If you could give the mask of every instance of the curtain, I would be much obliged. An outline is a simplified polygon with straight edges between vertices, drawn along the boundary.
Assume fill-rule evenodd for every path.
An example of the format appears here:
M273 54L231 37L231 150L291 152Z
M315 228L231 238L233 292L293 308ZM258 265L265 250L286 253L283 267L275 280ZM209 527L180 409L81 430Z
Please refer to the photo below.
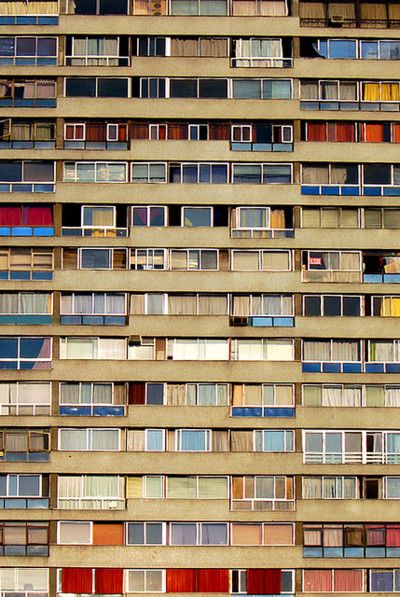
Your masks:
M144 430L128 430L127 435L127 451L138 451L143 452L145 449L145 435Z
M389 547L400 547L400 526L398 525L386 525L386 546Z
M322 570L304 569L303 574L303 585L302 589L304 593L332 592L332 570Z
M366 527L366 535L367 533L366 542L366 546L385 546L385 536L386 534L385 529L385 525L381 525L368 524Z
M363 123L362 128L363 142L375 142L380 143L384 141L384 125L380 123Z
M62 568L62 593L84 593L88 594L92 593L92 568Z
M385 406L390 407L399 407L400 405L400 387L386 387L385 390ZM383 404L379 405L383 407Z
M212 430L212 451L219 452L229 452L229 438L228 431L224 430Z
M17 226L21 225L22 221L22 208L18 206L12 206L8 207L0 207L0 226Z
M303 499L322 499L322 481L321 477L303 477L302 484L302 495Z
M243 431L231 430L231 452L253 452L253 431Z
M213 593L211 592L228 593L229 591L229 572L225 569L200 569L196 571L196 592Z
M166 593L174 592L172 593L189 592L196 592L196 571L193 569L177 569L167 568L166 573Z
M171 38L171 56L182 57L195 57L199 55L198 48L198 40L189 38Z
M200 38L200 56L207 57L228 57L229 55L228 40L224 38Z
M131 382L129 385L129 399L128 404L145 404L145 383L135 382Z
M294 545L294 525L291 523L288 524L284 523L278 523L274 524L264 523L264 545Z
M327 131L325 122L306 122L306 140L310 142L314 142L325 141L327 140Z
M231 545L263 545L262 538L262 523L232 523L231 538Z
M322 527L316 528L308 527L308 525L304 525L303 530L304 538L303 542L304 546L322 546L322 536L321 538L322 531Z
M96 568L95 571L95 593L102 594L119 594L123 593L123 569L111 568L109 569L105 568L100 569Z
M328 6L328 17L335 16L343 16L347 20L355 21L355 6L354 0L349 2L335 2L329 1Z
M279 569L247 569L247 591L249 594L268 595L278 594L281 592L282 584L282 571Z
M363 584L364 570L347 570L343 569L339 570L337 568L334 572L334 592L363 592Z

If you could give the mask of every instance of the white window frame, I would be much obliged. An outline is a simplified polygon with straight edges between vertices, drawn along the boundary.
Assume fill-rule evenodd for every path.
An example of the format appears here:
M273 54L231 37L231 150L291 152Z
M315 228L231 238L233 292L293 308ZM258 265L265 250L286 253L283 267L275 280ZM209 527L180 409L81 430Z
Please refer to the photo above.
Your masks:
M85 142L86 138L86 123L82 122L83 123L73 122L73 123L68 122L64 123L64 141L67 142ZM72 127L73 131L73 138L68 140L67 135L67 129ZM83 136L79 137L77 133L78 128L82 127L83 129Z
M325 317L324 310L324 297L328 297L332 296L335 297L339 297L341 301L341 314L337 317L344 317L343 312L343 298L355 298L360 299L360 313L357 317L361 317L365 316L365 298L363 295L351 294L331 294L327 293L309 294L308 293L303 295L302 300L303 313L302 317L312 317L305 314L305 310L306 298L310 297L318 297L319 301L320 301L321 317Z
M135 569L129 568L125 570L125 590L127 593L131 592L128 584L129 572L131 571L144 572L144 582L145 590L141 591L134 591L140 593L166 593L166 570L158 568L159 569L149 569L139 568ZM162 587L160 591L155 591L154 589L146 590L147 580L147 572L153 572L156 571L160 571L162 574Z
M168 269L168 250L161 248L131 248L129 255L129 269L133 271L164 271ZM163 268L154 267L154 259L156 251L162 251L163 255ZM146 263L145 267L139 268L137 267L138 255L138 251L145 251ZM134 252L134 261L132 258L132 252Z
M207 140L209 140L209 125L207 124L203 124L189 123L188 126L188 141L201 141L200 136L200 127L205 127L207 132L206 139ZM196 135L197 138L193 139L192 140L191 135L192 131L194 131Z
M159 141L168 140L168 124L160 123L155 124L150 122L149 127L149 133L148 140L151 141ZM165 130L165 137L164 139L160 139L160 130ZM153 132L155 133L153 137Z
M63 176L63 182L71 183L88 184L93 184L97 183L104 184L122 184L128 182L127 178L128 174L129 162L125 161L106 161L72 160L67 160L63 162L64 169ZM115 165L124 166L125 172L125 180L98 180L98 169L101 164L107 166L108 164ZM77 170L78 164L93 164L94 170L94 180L79 180L77 174ZM74 164L74 175L73 179L66 178L66 167L67 163L69 165Z
M135 161L130 163L130 182L137 184L168 184L168 163L165 161ZM135 165L143 166L147 166L147 180L144 182L138 182L133 179L133 169ZM164 167L164 181L155 181L151 180L150 170L152 166L156 165Z
M253 144L253 126L245 124L231 124L231 143L246 143ZM240 137L239 141L234 139L236 129L240 131ZM242 138L245 136L245 131L247 131L249 135L249 139Z
M168 315L168 297L169 297L168 293L165 293L149 292L144 294L144 314L147 315L156 316L160 314L155 315L150 313L149 312L148 304L150 295L156 295L161 296L162 304L162 313L159 315Z
M295 434L294 430L290 429L282 429L274 428L272 429L261 429L253 430L253 451L256 453L290 453L295 452ZM270 432L278 432L283 433L284 437L284 451L270 450L265 450L266 439L266 435ZM256 438L258 433L261 433L262 441L262 450L256 450ZM290 441L289 439L290 435L292 439L292 449L288 451L287 447Z
M199 226L190 226L185 224L185 214L188 209L196 211L203 211L207 210L210 219L210 223L205 227L209 228L214 227L214 208L210 206L181 206L181 227L190 228L199 228Z
M199 429L184 428L180 429L175 429L175 451L179 452L192 453L197 453L212 452L212 430L208 429ZM189 431L203 432L204 436L204 440L205 448L204 450L182 450L182 433L185 432L191 432Z
M146 521L138 521L130 520L126 521L125 528L125 545L128 546L138 547L141 546L162 546L167 545L167 523L156 520ZM147 530L147 525L156 523L162 525L162 543L151 543L147 542L146 538ZM131 523L142 524L144 529L144 536L145 540L143 544L129 542L129 524L133 524Z
M71 312L64 312L62 306L62 300L60 306L60 315L66 316L127 316L127 293L121 292L96 292L75 291L71 292L62 292L60 297L71 295L72 308ZM124 313L119 313L111 312L107 313L105 308L103 312L95 312L94 307L95 298L99 295L103 297L105 307L107 302L107 298L114 295L123 296L124 298ZM91 310L84 313L76 313L75 308L75 303L76 295L83 295L81 294L91 296Z
M0 497L5 499L8 498L10 499L13 498L25 499L38 498L46 499L46 497L42 495L43 493L42 480L43 482L43 475L40 473L3 473L6 478L6 494ZM39 478L39 491L38 495L32 494L28 496L24 495L24 496L20 495L20 477L31 477L33 476ZM15 495L11 494L10 491L11 477L16 477L17 483L17 490Z
M107 123L106 126L106 140L109 142L118 142L119 140L119 133L120 127L121 125L117 123Z
M165 452L167 449L167 440L166 431L165 429L157 428L148 428L143 430L144 432L144 451L147 452ZM151 431L161 432L162 438L162 447L160 450L150 449L149 446L149 440L148 436L149 432L153 432Z
M17 295L18 299L18 312L16 313L8 311L1 311L0 314L2 316L19 316L23 315L30 316L42 316L53 315L53 292L35 292L25 291L9 292L5 291L0 293L2 295ZM28 313L23 311L21 308L22 295L30 295L32 294L37 294L50 296L50 302L49 309L46 313L33 311Z
M170 271L219 271L219 249L205 248L178 248L174 249L169 249L170 257L169 263L170 267L169 266ZM203 269L201 266L202 256L203 252L214 252L216 255L216 268L207 268ZM186 255L186 269L178 269L172 267L173 255L174 252L185 253ZM199 267L195 268L189 267L190 261L190 252L195 250L198 254L198 261Z
M131 227L140 229L141 228L155 228L157 227L150 224L150 217L151 209L154 208L162 209L164 213L164 224L162 227L168 227L168 217L167 207L163 205L133 205L130 209L130 217ZM134 217L133 216L133 210L138 208L145 209L147 214L146 217L147 221L146 225L142 226L138 226L133 224Z
M58 428L58 451L62 452L66 451L81 452L85 451L96 452L114 452L121 451L122 437L122 430L119 428L114 428L110 427L104 428L99 427L89 428L74 428L68 427L66 428ZM118 431L118 447L114 449L108 449L104 448L100 449L93 449L92 445L93 443L93 434L97 431L104 431L102 430L111 431ZM85 431L86 433L85 448L80 449L67 449L61 447L62 439L62 431L68 431L72 430Z
M82 248L78 248L77 254L78 260L78 270L99 271L106 271L113 270L113 254L114 248L106 247L84 247ZM88 268L82 268L82 262L84 253L83 252L88 250L107 251L108 253L108 261L109 267L103 268L94 268L96 269Z
M78 521L68 520L61 521L57 521L57 545L93 545L93 521L86 521L82 520ZM61 525L68 525L70 524L89 525L89 532L90 538L88 543L80 542L72 542L64 543L60 541L60 529Z
M91 407L102 406L116 406L115 401L115 386L119 382L102 382L98 381L94 382L81 382L66 381L62 382L59 382L59 406L87 406ZM61 387L64 385L79 385L79 396L80 402L76 403L61 402ZM94 402L94 385L104 385L111 386L112 396L112 401L109 403L100 403ZM90 385L90 403L82 402L82 386L86 385L84 386Z
M95 205L85 205L81 206L81 226L83 230L90 229L88 230L98 229L100 228L110 230L116 228L116 206L110 205L102 205L99 204ZM99 208L106 208L112 210L113 223L110 225L85 225L84 221L85 219L85 211L88 210L98 209Z
M271 212L271 208L266 206L248 205L250 206L246 206L236 207L236 217L237 221L235 227L240 230L249 230L247 229L256 230L267 230L271 228L270 223ZM249 228L248 226L242 226L241 223L242 212L251 210L262 210L265 212L267 225L264 227L253 227Z

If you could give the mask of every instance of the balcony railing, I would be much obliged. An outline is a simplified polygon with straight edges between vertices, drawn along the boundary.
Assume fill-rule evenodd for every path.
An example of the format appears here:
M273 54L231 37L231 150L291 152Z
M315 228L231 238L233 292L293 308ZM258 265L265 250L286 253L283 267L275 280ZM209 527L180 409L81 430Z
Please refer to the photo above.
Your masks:
M55 140L0 140L0 149L55 149Z
M282 238L294 238L295 234L294 229L287 229L273 228L269 229L249 228L231 228L231 238L245 238L254 239L258 238L262 239L267 238L273 239Z
M295 500L273 499L274 498L268 499L255 498L251 499L231 499L231 510L236 510L247 511L251 510L256 511L295 511Z
M400 453L370 452L304 452L304 463L309 464L400 464Z
M231 409L231 417L261 417L274 418L295 417L295 407L281 407L259 406L232 406Z
M248 57L236 57L231 59L231 67L238 68L291 68L293 65L293 58L275 57L255 57L250 56Z
M394 28L392 29L400 28L400 20L394 19L361 19L357 20L353 18L341 17L340 21L329 18L322 18L302 17L300 20L300 26L305 27L324 27L322 28L331 27L336 28L340 27L351 28L359 27L372 28Z
M361 373L362 371L363 365L361 361L302 361L302 372L323 373Z
M80 405L75 404L73 405L60 404L59 409L59 414L65 416L125 416L125 405L110 405L102 404Z
M6 237L10 236L17 237L54 237L54 227L50 226L0 226L0 237Z
M94 228L80 227L62 227L62 236L87 237L128 237L128 228L121 228L99 227Z
M68 66L130 66L130 58L126 56L108 55L110 56L94 55L76 55L72 56L70 55L65 57L65 65Z
M109 150L128 150L128 142L124 141L112 141L108 140L100 141L70 140L64 140L64 149L79 149L102 150L106 149Z
M376 283L380 284L385 283L400 283L400 273L367 273L363 275L363 283Z
M49 499L44 497L0 497L0 509L49 509Z
M44 415L50 415L50 403L18 403L14 404L6 403L4 404L0 404L0 415L7 416L23 416L30 415L28 416L37 415L37 416Z
M57 57L55 56L0 56L0 65L12 65L17 66L24 65L33 65L37 66L46 65L57 65Z
M293 143L287 143L289 142L281 143L262 143L244 142L232 141L230 147L232 151L251 151L258 152L256 151L281 152L293 152Z
M0 18L0 25L6 26L21 25L58 25L59 21L58 15L45 16L41 15L26 15L24 16L10 15L4 16L3 14Z
M324 270L301 270L301 281L311 283L316 282L357 283L362 282L362 271L344 270L331 270L328 269Z
M125 509L125 498L109 497L92 497L94 498L86 497L74 497L68 498L60 497L58 500L58 509L77 509L100 510L121 510Z

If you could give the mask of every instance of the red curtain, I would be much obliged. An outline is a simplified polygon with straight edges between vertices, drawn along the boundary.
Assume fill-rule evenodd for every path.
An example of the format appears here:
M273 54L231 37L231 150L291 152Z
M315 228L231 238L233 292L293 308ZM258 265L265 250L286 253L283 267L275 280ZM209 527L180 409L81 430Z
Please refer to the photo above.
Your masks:
M121 142L126 142L127 140L127 127L125 124L122 124L118 125L118 141Z
M148 140L149 138L149 128L148 123L133 123L130 128L130 138L134 140Z
M365 123L363 126L363 142L384 142L384 127L383 123L376 123L378 124L370 123Z
M21 225L22 221L22 211L21 207L0 207L0 226L16 226Z
M86 141L98 142L102 142L106 140L106 125L98 123L86 123Z
M23 220L24 224L36 226L53 226L53 216L51 207L23 207Z
M196 570L190 569L167 569L166 574L166 593L177 592L196 592Z
M62 568L62 593L92 593L92 568Z
M307 122L307 141L327 141L327 136L326 123L314 122Z
M355 142L355 123L336 123L336 141L341 142Z
M136 383L134 382L129 384L129 399L128 404L145 404L145 383Z
M104 594L119 594L123 593L123 569L109 568L103 568L99 569L95 569L95 593Z
M174 124L169 124L168 127L168 139L171 140L187 140L188 138L188 126L186 125Z
M229 581L228 570L224 569L198 569L197 572L197 583L196 592L214 592L229 593Z
M269 595L273 594L277 594L281 592L281 587L282 573L280 569L247 569L247 593L252 594L265 594Z
M387 525L386 530L386 546L391 547L400 547L400 526L398 525Z
M391 141L395 143L400 143L400 124L396 123L392 123L392 137Z
M209 139L212 140L229 140L230 138L230 128L228 124L224 124L212 125L213 124L209 125Z

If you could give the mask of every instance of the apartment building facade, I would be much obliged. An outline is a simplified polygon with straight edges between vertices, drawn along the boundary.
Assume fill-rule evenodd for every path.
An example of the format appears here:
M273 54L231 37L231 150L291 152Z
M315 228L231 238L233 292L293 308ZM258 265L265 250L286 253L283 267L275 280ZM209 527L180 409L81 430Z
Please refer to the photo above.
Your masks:
M400 3L392 0L3 0L0 4L0 515L0 597L53 597L215 593L234 597L334 593L400 593L400 278Z

